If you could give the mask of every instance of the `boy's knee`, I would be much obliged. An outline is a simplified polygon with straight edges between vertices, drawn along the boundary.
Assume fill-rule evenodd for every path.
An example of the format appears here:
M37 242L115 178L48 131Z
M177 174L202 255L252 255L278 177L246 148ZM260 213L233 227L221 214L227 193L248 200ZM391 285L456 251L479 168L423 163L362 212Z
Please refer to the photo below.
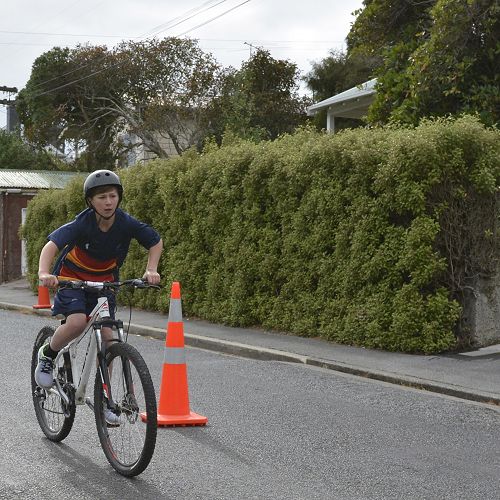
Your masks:
M83 331L87 323L87 319L85 314L72 314L67 317L66 322L67 328L73 331Z

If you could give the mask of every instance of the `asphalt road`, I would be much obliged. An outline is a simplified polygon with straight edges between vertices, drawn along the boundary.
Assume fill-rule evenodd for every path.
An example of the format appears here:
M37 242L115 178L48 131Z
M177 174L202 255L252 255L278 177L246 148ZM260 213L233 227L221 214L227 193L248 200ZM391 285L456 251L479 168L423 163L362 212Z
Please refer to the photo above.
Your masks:
M1 411L0 441L2 445L0 468L0 498L11 499L203 499L495 499L500 497L500 451L497 444L500 427L500 411L494 407L354 377L303 365L244 359L196 349L187 349L191 410L209 417L208 426L160 429L155 455L148 469L140 476L132 480L121 477L109 466L99 445L92 414L87 407L78 407L74 428L64 443L58 445L47 441L38 427L31 402L29 372L32 343L38 330L52 320L0 310L0 333L3 347L0 351ZM148 363L158 393L163 357L163 341L133 336L130 340L142 353Z

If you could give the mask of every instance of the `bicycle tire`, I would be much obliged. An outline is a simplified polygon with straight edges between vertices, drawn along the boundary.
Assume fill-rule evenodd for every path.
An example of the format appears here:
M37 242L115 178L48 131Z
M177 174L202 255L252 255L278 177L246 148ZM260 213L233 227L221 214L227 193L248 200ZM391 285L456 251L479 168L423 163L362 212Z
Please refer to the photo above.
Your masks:
M118 407L119 421L119 426L108 426L104 416L104 410L107 404L99 371L97 372L94 389L94 404L95 418L99 439L107 460L118 473L128 477L136 476L144 471L151 461L155 449L157 432L157 416L156 397L153 383L147 365L138 351L131 345L124 343L115 343L108 350L106 356L106 364L112 367L110 371L110 384L112 397ZM129 364L132 377L133 394L128 393L124 376L124 364ZM141 413L146 417L141 419Z
M48 390L42 388L37 385L34 376L36 367L38 363L38 351L43 344L47 343L54 333L55 329L49 325L41 329L36 338L33 350L31 364L31 381L32 395L35 412L40 427L47 438L54 442L59 442L66 438L71 431L75 417L76 407L73 401L67 407L60 396L54 389ZM69 387L72 377L71 366L69 362L69 354L65 354L54 370L62 387Z

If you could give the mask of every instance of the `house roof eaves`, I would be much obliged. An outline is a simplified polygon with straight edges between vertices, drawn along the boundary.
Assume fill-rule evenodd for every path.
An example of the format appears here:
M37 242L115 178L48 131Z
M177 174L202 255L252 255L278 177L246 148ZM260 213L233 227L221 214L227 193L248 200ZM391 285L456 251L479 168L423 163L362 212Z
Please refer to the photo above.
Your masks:
M329 98L312 105L307 108L307 114L311 116L315 115L320 110L329 108L331 105L355 100L361 97L372 95L376 93L375 86L377 79L375 78L360 85L347 90Z

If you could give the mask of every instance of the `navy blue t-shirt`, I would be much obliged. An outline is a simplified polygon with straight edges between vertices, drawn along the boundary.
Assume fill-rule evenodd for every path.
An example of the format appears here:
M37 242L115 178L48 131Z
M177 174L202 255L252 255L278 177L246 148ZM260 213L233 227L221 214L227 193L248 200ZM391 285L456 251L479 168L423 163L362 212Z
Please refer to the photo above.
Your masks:
M139 221L124 211L118 208L115 213L115 220L109 230L105 232L98 228L95 212L88 207L72 221L53 231L48 237L62 252L55 265L53 273L63 278L67 278L94 281L111 281L118 278L118 272L128 252L131 240L136 239L144 248L149 249L160 241L160 236L151 226Z

